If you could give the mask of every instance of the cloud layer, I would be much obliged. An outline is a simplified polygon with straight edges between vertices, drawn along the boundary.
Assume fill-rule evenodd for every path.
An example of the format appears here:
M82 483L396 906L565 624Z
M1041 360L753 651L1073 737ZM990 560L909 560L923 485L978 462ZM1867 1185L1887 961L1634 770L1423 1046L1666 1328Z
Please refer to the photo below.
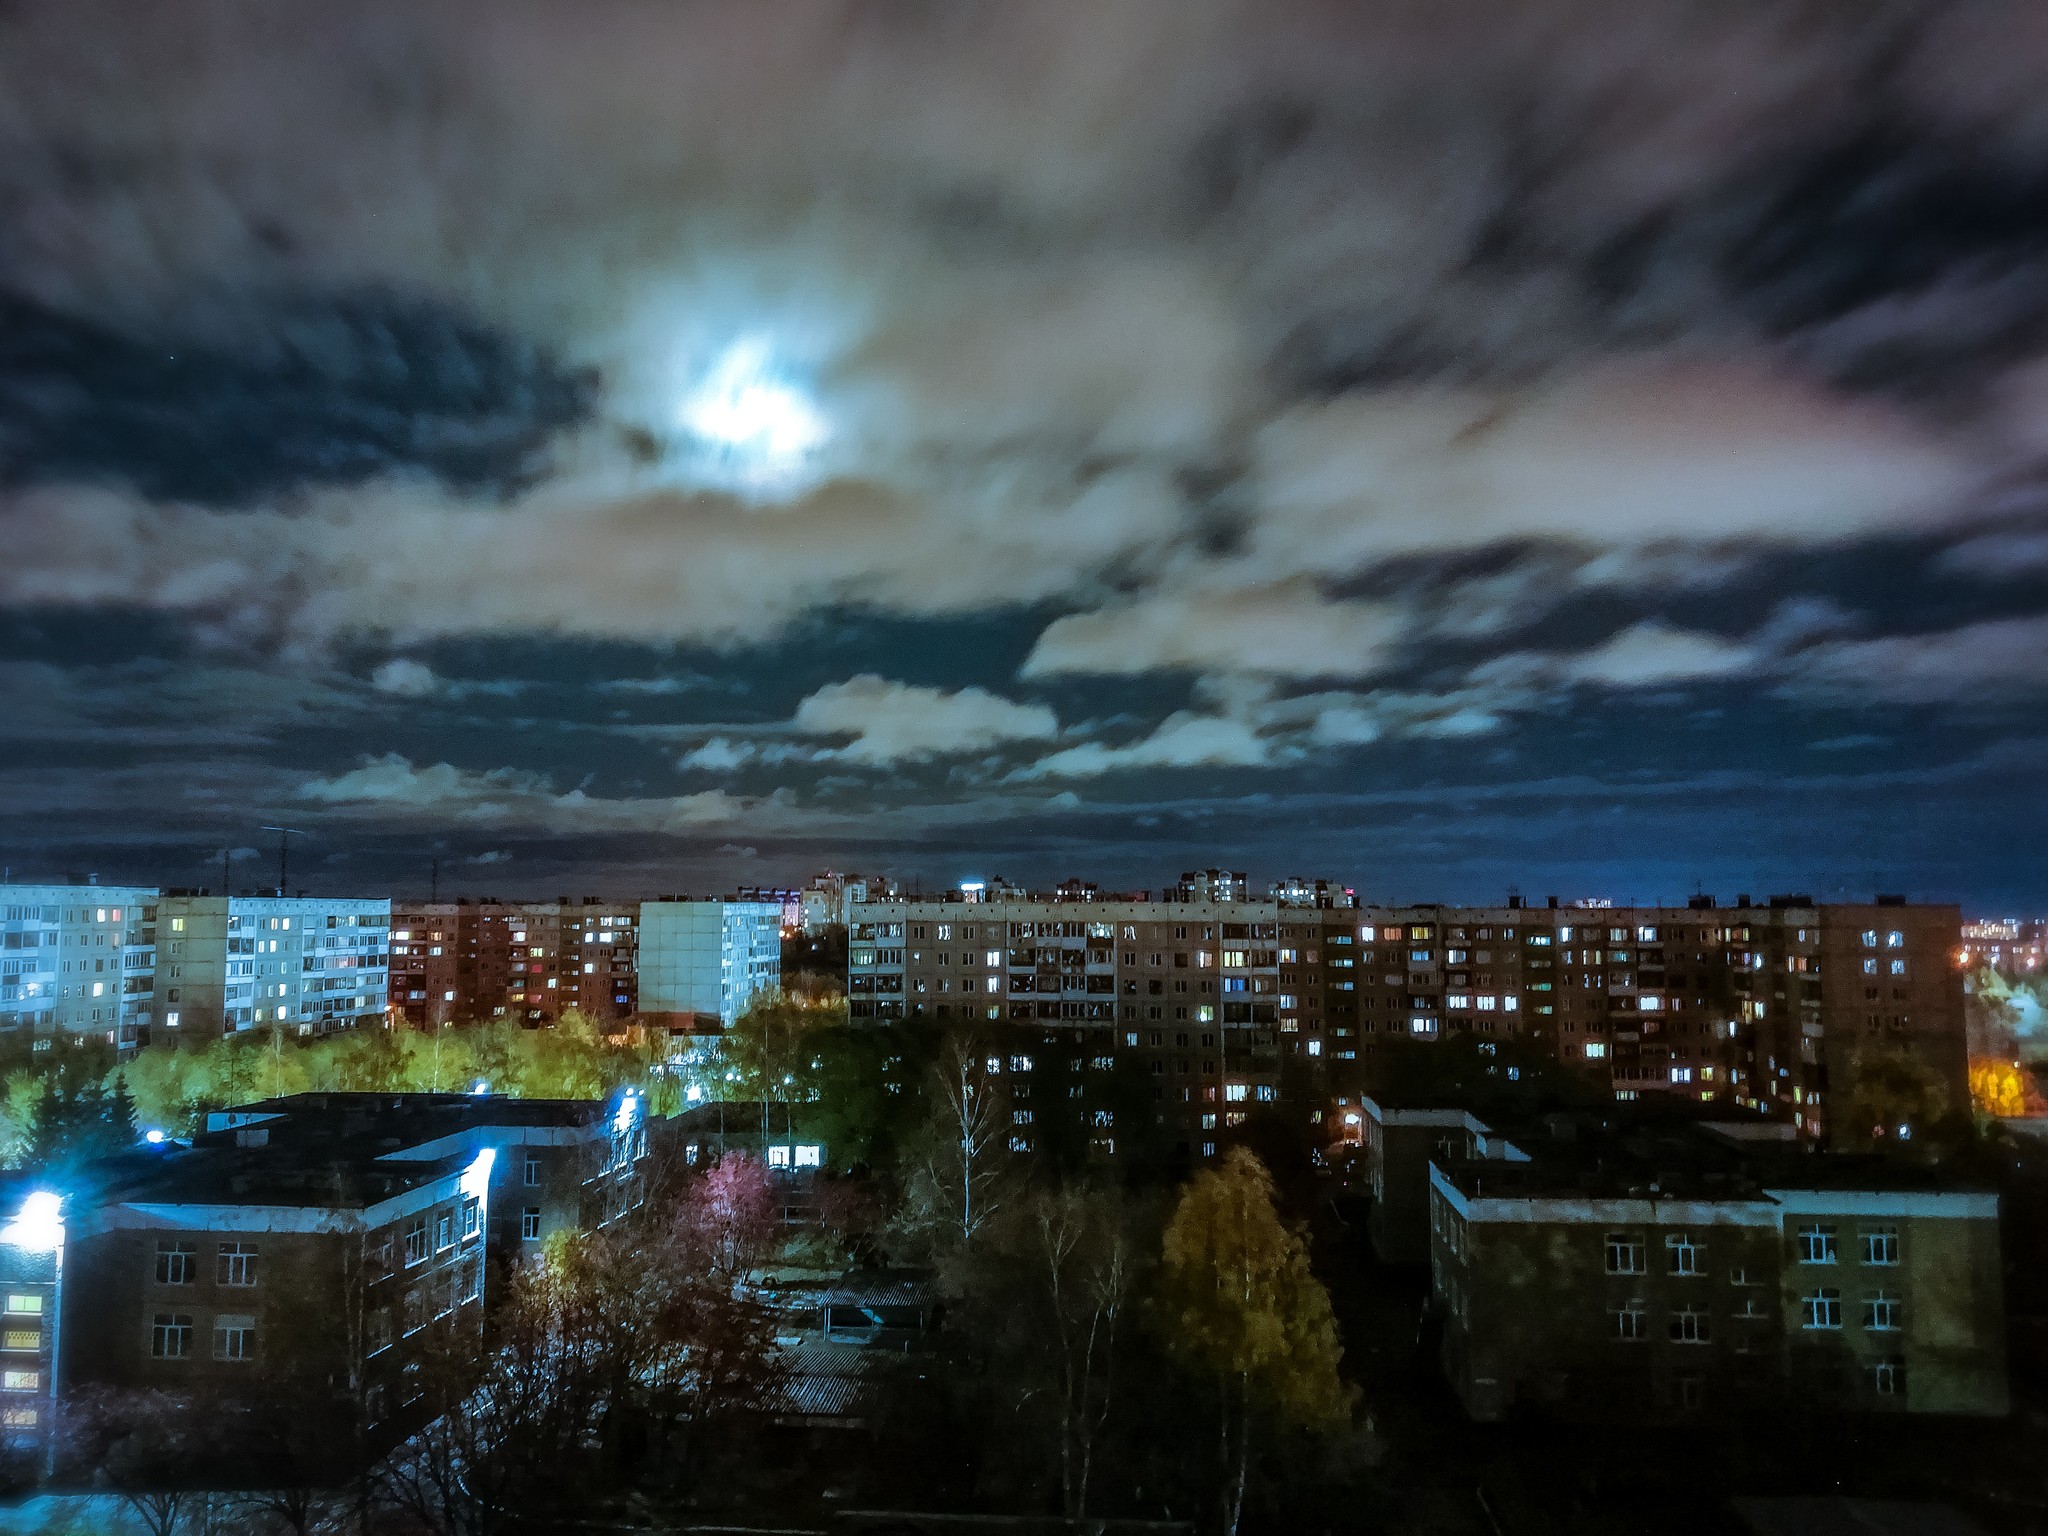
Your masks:
M835 0L772 16L751 4L385 3L251 21L225 0L146 12L83 0L0 17L0 678L12 751L99 780L97 822L18 820L30 844L150 836L175 821L131 774L210 784L380 830L445 825L671 839L923 834L960 815L1019 818L1019 846L1071 851L1225 795L1367 794L1388 780L1547 782L1589 754L1614 783L1765 741L1896 741L1890 710L1925 711L1960 762L2046 735L2042 573L2048 533L2048 26L2020 0L1831 11L1577 0L1346 9L1304 0L920 9Z

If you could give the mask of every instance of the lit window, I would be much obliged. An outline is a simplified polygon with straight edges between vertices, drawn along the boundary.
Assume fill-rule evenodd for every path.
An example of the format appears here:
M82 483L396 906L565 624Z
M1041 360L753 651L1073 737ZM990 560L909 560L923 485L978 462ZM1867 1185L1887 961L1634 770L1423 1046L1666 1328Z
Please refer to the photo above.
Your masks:
M7 1370L0 1374L0 1390L13 1391L35 1391L40 1389L40 1372L33 1370Z
M9 1293L6 1300L6 1310L9 1314L20 1315L40 1315L43 1310L43 1297L39 1294Z
M15 1429L36 1427L38 1420L37 1409L22 1407L9 1407L0 1410L0 1427Z
M1608 1048L1606 1042L1586 1042L1584 1049L1584 1053L1587 1059L1601 1059L1607 1056Z

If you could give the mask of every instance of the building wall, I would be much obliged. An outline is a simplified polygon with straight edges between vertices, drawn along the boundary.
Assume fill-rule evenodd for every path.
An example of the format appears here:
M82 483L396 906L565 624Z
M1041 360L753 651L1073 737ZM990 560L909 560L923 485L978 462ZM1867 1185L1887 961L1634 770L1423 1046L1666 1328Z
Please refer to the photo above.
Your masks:
M203 1042L227 1033L282 1026L303 1037L382 1021L387 1000L390 905L387 900L171 895L159 899L155 1011L165 1038Z
M995 895L986 901L874 902L850 907L849 1002L855 1018L1061 1024L1104 1030L1113 1049L1217 1062L1206 1087L1228 1078L1230 1054L1244 1060L1250 1081L1284 1086L1291 1112L1336 1140L1345 1114L1376 1083L1375 1054L1391 1040L1433 1042L1462 1037L1527 1039L1625 1100L1653 1093L1762 1108L1816 1139L1833 1131L1827 1103L1850 1079L1853 1053L1875 1039L1906 1046L1936 1070L1955 1104L1967 1096L1956 907L1879 905L1818 908L1787 898L1739 907L1304 907L1271 902L1030 901ZM1881 1000L1868 997L1871 959L1883 965ZM1862 946L1869 933L1900 945L1873 953Z
M663 900L641 903L639 915L639 1007L648 1014L715 1016L728 1028L756 996L779 988L781 906L772 902Z
M1443 1149L1460 1158L1470 1153L1472 1138L1464 1111L1437 1109L1389 1109L1368 1098L1358 1111L1363 1127L1372 1201L1367 1228L1376 1254L1387 1262L1422 1263L1430 1258L1430 1160Z
M446 902L402 904L393 910L391 1008L416 1026L510 1018L534 1025L552 1023L571 1008L598 1019L625 1019L637 1011L637 905L585 901L581 903Z
M7 1242L0 1245L0 1487L17 1488L37 1483L46 1467L54 1424L53 1409L60 1365L56 1349L61 1322L58 1278L62 1249L38 1253Z
M1814 1398L1839 1406L1937 1413L2000 1416L2008 1410L2005 1339L1996 1199L1992 1196L1844 1195L1831 1191L1812 1194L1782 1193L1781 1292L1793 1375ZM1874 1364L1889 1357L1905 1367L1903 1400L1874 1400L1869 1387ZM1838 1293L1840 1329L1804 1328L1805 1299L1824 1290ZM1802 1228L1826 1226L1836 1238L1834 1263L1807 1263ZM1885 1331L1868 1326L1867 1306L1882 1296L1895 1300L1904 1312L1898 1328ZM1896 1234L1896 1264L1870 1263L1865 1240L1872 1233Z
M64 1281L63 1390L156 1391L184 1400L195 1418L185 1433L212 1476L248 1479L228 1486L263 1486L264 1456L290 1453L335 1476L395 1443L410 1428L408 1363L417 1359L427 1324L445 1315L481 1331L484 1211L451 1176L371 1211L188 1205L107 1208L71 1242ZM158 1319L190 1320L191 1354L171 1359L155 1353ZM245 1317L255 1325L244 1359L219 1359L217 1324ZM255 1251L254 1285L222 1284L222 1249L230 1244ZM172 1247L190 1250L190 1281L166 1284L159 1262ZM475 1230L465 1232L463 1207L476 1205ZM419 1256L408 1262L409 1235Z
M102 1038L126 1054L148 1038L151 1025L158 892L154 887L67 885L0 885L0 1039L30 1050L47 1049L55 1038Z
M1680 1418L1768 1404L1781 1397L1831 1411L2001 1415L2007 1410L1995 1197L1958 1194L1908 1195L1835 1191L1728 1200L1465 1199L1438 1173L1432 1183L1430 1243L1434 1293L1444 1324L1442 1358L1450 1382L1473 1419L1496 1420L1525 1405L1571 1419ZM1856 1245L1871 1226L1898 1230L1901 1264L1865 1266ZM1835 1229L1841 1248L1832 1264L1801 1264L1802 1228L1817 1221ZM1905 1325L1895 1332L1867 1326L1862 1302L1881 1291L1899 1302ZM1839 1327L1810 1327L1805 1302L1825 1289L1837 1293ZM1616 1273L1608 1255L1616 1238L1638 1247L1641 1273ZM1674 1273L1672 1243L1690 1246L1698 1274ZM1879 1381L1878 1365L1886 1360L1903 1368ZM1620 1326L1623 1311L1641 1315L1633 1331Z

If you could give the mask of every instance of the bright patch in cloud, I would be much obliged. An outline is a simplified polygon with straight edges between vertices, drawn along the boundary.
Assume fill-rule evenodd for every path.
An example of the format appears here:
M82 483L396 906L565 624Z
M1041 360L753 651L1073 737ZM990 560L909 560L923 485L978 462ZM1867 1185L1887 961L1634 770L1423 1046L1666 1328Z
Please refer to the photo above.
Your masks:
M684 402L680 422L694 436L730 462L746 476L777 477L798 465L831 438L830 425L812 398L779 371L767 342L756 336L733 342Z

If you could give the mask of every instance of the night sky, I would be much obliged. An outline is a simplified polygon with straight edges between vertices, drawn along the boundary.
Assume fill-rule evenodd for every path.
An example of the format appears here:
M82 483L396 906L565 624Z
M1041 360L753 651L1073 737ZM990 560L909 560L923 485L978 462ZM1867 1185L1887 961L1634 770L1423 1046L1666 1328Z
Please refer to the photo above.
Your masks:
M1406 4L1249 0L652 4L65 4L0 9L0 856L14 875L218 885L220 850L247 850L236 886L275 880L269 822L304 828L292 883L331 893L422 893L438 855L444 893L630 895L788 881L829 863L945 885L968 875L1157 887L1194 864L1340 877L1371 898L1427 899L1904 891L1992 912L2048 907L2048 18L2040 3Z

